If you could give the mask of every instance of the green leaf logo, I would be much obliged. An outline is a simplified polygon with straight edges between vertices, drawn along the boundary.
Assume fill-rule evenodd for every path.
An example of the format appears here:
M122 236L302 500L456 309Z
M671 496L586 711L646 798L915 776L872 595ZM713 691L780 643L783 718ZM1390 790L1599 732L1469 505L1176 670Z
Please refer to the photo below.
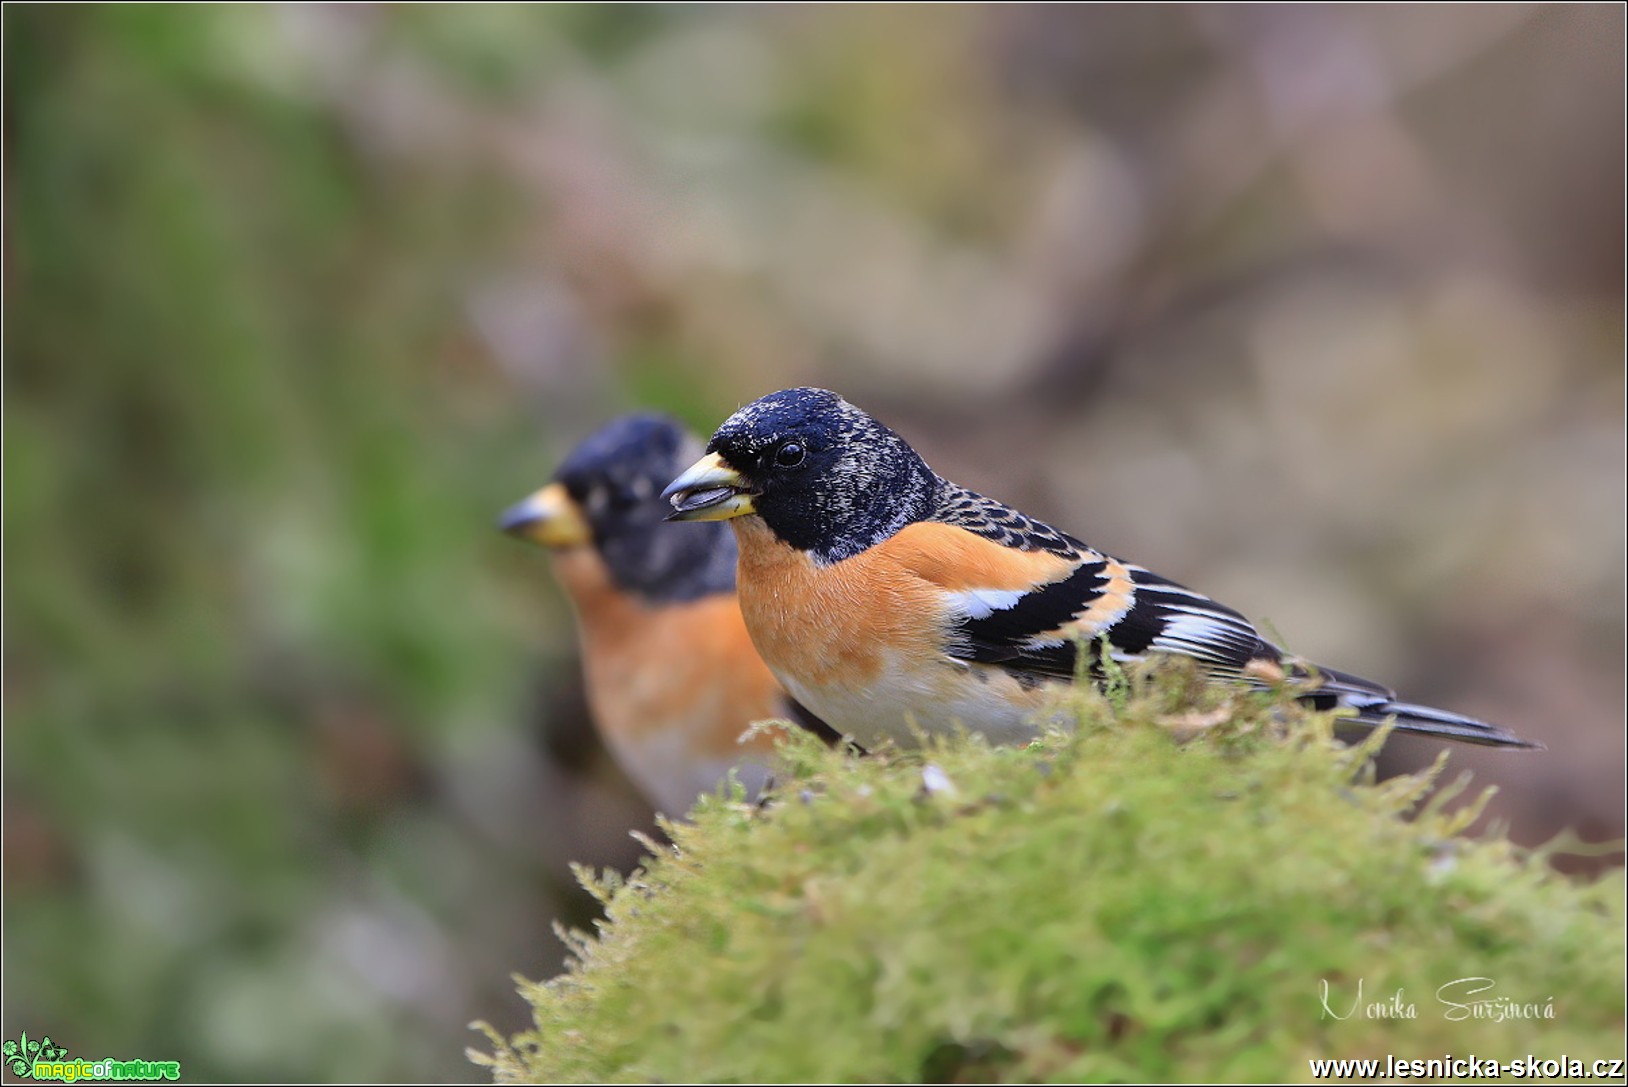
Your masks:
M67 1055L67 1047L53 1043L48 1035L37 1040L29 1039L26 1032L20 1032L19 1040L6 1040L0 1044L0 1059L13 1074L21 1078L31 1078L33 1065L36 1061L55 1062L63 1060Z
M31 1075L31 1066L27 1058L28 1040L26 1032L21 1032L19 1041L6 1040L2 1048L6 1061L13 1074L26 1079Z

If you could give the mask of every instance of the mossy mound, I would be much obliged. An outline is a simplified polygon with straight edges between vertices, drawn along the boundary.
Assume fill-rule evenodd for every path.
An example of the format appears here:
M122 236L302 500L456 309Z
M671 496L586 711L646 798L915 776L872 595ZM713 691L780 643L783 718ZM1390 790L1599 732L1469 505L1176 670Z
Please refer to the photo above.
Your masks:
M1371 750L1335 744L1328 720L1269 697L1219 693L1178 672L1134 679L1113 696L1077 695L1080 729L1019 749L993 749L972 738L932 744L923 752L854 758L790 740L778 800L762 810L728 798L706 801L632 881L590 880L609 912L597 937L573 935L574 969L546 984L522 983L537 1027L471 1057L503 1080L761 1081L1308 1080L1311 1058L1622 1056L1626 916L1621 879L1579 886L1504 841L1459 838L1474 813L1443 814L1438 800L1404 821L1428 790L1429 775L1372 785L1364 768Z

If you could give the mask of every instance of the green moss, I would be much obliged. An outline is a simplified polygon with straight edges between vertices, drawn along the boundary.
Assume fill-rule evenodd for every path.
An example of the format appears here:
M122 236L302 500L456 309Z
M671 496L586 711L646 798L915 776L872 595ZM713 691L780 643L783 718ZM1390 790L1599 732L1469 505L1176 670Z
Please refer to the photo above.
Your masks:
M1181 673L1134 677L1114 698L1079 694L1080 729L1019 749L994 749L972 738L930 744L924 752L852 758L798 740L787 744L780 799L761 810L731 798L709 799L632 880L585 876L609 913L597 937L571 934L575 968L547 984L521 983L536 1029L506 1040L487 1028L495 1052L471 1054L500 1080L899 1081L930 1080L1306 1080L1309 1057L1620 1056L1625 952L1622 881L1574 885L1504 841L1459 838L1478 805L1447 815L1439 799L1422 804L1434 774L1372 784L1364 749L1335 744L1328 720L1267 697L1217 693ZM1540 1018L1450 1020L1437 988L1473 976L1495 982L1482 996L1536 1006ZM1412 1019L1367 1014L1399 993Z

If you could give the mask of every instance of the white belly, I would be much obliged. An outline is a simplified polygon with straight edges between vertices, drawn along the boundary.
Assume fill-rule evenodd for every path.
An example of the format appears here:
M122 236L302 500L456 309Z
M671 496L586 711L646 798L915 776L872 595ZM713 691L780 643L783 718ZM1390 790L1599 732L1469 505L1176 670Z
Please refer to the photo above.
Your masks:
M880 680L857 689L828 686L815 688L799 682L796 676L776 671L779 679L795 698L838 731L868 748L890 741L901 748L919 747L921 735L953 735L962 730L980 735L996 745L1022 745L1038 737L1051 715L1046 711L1047 691L1024 687L1001 668L945 660L934 670L905 670L890 659Z
M606 733L604 739L618 763L659 812L675 819L683 817L701 794L711 793L723 782L732 769L745 788L748 800L756 800L771 773L770 767L745 749L734 759L709 758L698 755L692 748L687 735L676 728L637 735Z

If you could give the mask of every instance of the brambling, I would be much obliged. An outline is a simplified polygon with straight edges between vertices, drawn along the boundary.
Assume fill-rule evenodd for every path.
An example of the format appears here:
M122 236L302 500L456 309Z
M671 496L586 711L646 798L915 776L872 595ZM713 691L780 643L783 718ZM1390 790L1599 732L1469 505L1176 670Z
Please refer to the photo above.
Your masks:
M689 810L698 795L713 790L732 767L753 796L762 789L772 764L772 737L761 733L740 741L753 721L786 718L835 742L837 736L789 698L752 647L734 594L736 544L725 525L663 525L668 506L658 495L663 484L701 451L700 441L665 417L632 414L611 422L578 445L557 471L553 482L502 513L501 530L552 550L552 566L576 613L590 710L611 754L658 811L677 816Z
M908 747L917 729L957 723L996 742L1025 742L1038 734L1058 684L1074 680L1080 645L1105 640L1104 651L1123 663L1162 653L1194 658L1211 674L1262 689L1292 681L1316 709L1347 709L1350 721L1371 728L1394 718L1397 730L1480 744L1536 748L1498 726L1450 712L1403 702L1382 685L1296 658L1269 642L1238 612L1146 569L1105 554L1061 531L940 477L896 433L830 391L800 387L771 394L737 411L712 435L705 456L665 488L676 521L731 521L739 544L738 590L746 624L762 657L790 692L833 727L868 747L887 739Z

